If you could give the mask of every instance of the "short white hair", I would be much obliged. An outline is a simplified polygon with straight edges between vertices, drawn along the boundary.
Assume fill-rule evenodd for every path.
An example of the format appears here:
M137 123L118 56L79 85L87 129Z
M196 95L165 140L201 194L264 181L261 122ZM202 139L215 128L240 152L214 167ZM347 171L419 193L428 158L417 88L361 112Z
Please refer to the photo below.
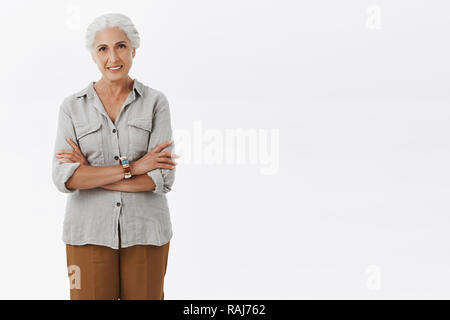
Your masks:
M140 38L138 32L133 23L129 17L123 14L119 13L109 13L100 16L94 19L92 23L87 27L86 36L86 47L91 53L94 49L94 43L97 32L109 27L118 27L125 32L131 43L131 48L139 48L140 44Z

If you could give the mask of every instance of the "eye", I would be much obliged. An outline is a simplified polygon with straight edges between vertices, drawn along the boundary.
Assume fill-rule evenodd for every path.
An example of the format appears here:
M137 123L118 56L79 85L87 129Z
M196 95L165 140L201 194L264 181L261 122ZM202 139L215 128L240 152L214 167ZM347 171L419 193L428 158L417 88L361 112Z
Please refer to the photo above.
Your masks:
M123 46L123 48L126 48L126 45L122 44L119 44L119 48L121 46Z
M99 47L99 51L103 51L101 50L106 48L105 47L101 47L100 49Z

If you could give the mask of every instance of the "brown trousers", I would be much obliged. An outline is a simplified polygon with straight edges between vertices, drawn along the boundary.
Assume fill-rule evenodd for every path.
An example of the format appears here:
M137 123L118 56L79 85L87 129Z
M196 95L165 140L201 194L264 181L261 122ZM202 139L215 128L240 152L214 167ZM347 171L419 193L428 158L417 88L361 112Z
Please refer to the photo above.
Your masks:
M74 245L66 244L67 265L70 284L70 300L85 300L89 299L104 300L164 300L164 279L166 272L170 241L162 246L146 245L137 245L124 248L120 248L120 225L119 227L119 249L113 249L109 247L89 244L83 245Z

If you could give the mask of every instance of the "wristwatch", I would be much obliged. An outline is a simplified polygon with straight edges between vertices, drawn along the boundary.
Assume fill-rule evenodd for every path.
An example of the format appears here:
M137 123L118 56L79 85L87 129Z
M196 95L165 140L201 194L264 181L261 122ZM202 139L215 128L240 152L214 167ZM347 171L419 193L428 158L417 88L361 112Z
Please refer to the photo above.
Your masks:
M132 177L130 165L128 160L126 156L122 156L121 158L120 156L120 161L124 170L125 179L127 179Z

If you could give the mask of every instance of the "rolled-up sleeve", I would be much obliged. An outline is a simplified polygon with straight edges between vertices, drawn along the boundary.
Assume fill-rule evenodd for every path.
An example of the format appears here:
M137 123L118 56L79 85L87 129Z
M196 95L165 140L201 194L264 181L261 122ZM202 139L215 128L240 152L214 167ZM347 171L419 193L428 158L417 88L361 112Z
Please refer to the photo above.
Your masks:
M52 176L53 182L58 190L64 193L72 193L77 189L68 189L65 184L81 164L77 162L74 163L60 162L61 159L56 157L56 152L64 149L69 150L73 150L72 146L66 140L67 137L76 143L77 141L74 126L71 118L65 109L65 99L59 109L56 139L52 156Z
M168 101L166 96L161 92L153 111L153 118L152 129L148 149L150 151L156 147L160 143L173 140L172 131L170 110ZM158 194L165 194L172 190L172 188L175 178L176 167L173 169L165 169L157 168L151 171L147 172L147 175L155 182L156 188L152 191ZM175 152L175 147L174 141L172 144L161 151Z

